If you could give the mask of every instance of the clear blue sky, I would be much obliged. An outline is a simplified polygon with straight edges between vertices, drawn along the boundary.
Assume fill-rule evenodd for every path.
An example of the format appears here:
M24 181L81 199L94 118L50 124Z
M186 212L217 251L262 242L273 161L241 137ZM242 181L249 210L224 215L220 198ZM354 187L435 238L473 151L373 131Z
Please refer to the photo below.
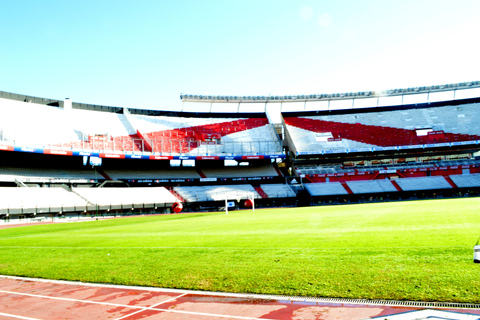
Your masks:
M77 102L155 109L169 108L180 104L179 94L252 95L304 94L371 90L480 80L480 64L479 60L480 0L325 1L287 0L178 0L96 1L52 0L0 0L0 90L56 99L68 97Z

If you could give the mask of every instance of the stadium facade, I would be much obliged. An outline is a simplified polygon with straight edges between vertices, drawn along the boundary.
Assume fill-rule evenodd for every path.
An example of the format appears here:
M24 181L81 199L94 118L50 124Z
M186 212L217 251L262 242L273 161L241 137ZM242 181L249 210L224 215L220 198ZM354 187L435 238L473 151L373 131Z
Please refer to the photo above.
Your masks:
M313 205L446 197L477 196L480 189L480 160L476 159L480 140L480 81L435 86L395 89L379 92L371 91L325 94L274 96L210 96L181 94L181 108L169 110L136 109L76 103L69 99L57 100L0 92L0 223L23 220L78 219L101 215L170 212L173 203L182 202L186 211L219 209L227 200L233 207L241 208L252 203L245 200L254 198L257 206Z

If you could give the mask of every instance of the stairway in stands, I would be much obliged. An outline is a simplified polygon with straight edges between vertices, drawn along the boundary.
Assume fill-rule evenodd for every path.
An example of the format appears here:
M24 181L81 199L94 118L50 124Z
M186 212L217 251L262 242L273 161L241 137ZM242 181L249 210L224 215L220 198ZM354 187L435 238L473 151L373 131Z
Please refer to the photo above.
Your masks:
M268 198L268 196L261 187L254 187L254 188L257 192L262 198Z
M166 187L180 202L185 203L187 202L184 198L171 187Z

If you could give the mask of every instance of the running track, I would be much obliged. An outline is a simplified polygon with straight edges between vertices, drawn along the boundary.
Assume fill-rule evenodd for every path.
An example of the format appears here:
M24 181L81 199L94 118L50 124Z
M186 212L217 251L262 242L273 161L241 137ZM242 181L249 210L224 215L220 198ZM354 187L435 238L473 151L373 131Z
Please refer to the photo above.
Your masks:
M373 318L406 320L413 319L447 319L480 320L480 309L440 309L412 307L398 307L378 304L354 303L329 303L282 298L266 298L261 296L151 288L106 285L0 276L0 320L11 320L15 319L34 320L73 319L84 320L97 319L128 320L139 319L212 320L237 319L241 320L270 319L320 320L347 319L369 319Z

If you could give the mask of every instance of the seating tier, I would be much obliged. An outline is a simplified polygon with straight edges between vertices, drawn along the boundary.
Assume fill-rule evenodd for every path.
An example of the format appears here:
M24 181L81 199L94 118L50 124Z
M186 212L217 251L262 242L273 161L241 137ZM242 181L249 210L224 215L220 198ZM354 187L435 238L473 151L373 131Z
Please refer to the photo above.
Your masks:
M177 198L169 191L163 187L145 187L143 188L73 188L74 192L88 200L88 203L102 205L125 205L136 204L173 203L177 201Z
M285 116L286 128L293 141L297 152L314 153L319 153L338 150L353 150L365 148L406 146L443 143L473 141L480 140L480 129L477 124L480 119L479 112L480 104L475 103L458 106L448 106L401 110L387 110L374 112L325 115L317 116L293 117Z
M296 195L289 185L285 184L263 184L259 186L261 187L261 188L269 198L280 198L295 197Z
M351 181L345 182L354 194L378 193L391 192L396 192L398 191L392 183L388 180L367 180L363 181Z
M395 180L400 187L404 191L430 190L437 189L449 189L453 187L447 182L443 176L433 176L431 177L419 177L399 179Z
M450 177L457 187L461 188L476 187L480 187L480 174L467 174L463 175L450 175Z
M241 199L249 199L253 195L255 199L262 198L251 185L223 185L221 186L193 186L175 187L174 190L183 198L188 202L217 201L225 200L226 199L230 200Z
M340 195L345 195L349 193L347 191L340 182L328 182L326 183L307 183L306 182L305 187L309 193L313 196L319 196Z

